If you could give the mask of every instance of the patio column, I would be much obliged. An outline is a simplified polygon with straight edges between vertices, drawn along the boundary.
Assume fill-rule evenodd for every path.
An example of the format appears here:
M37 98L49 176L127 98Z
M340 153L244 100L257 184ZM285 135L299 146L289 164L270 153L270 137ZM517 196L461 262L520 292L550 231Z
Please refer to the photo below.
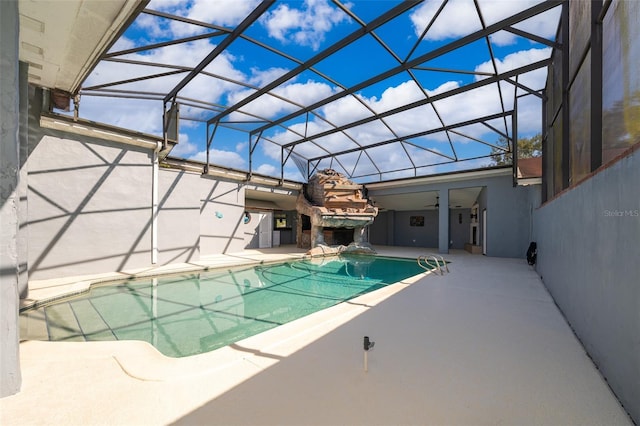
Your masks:
M438 211L439 219L439 253L444 254L449 254L449 189L444 189L439 191L439 207Z
M18 189L20 168L19 117L19 63L18 48L19 44L18 5L16 0L0 1L0 49L3 53L0 57L0 171L0 244L0 397L12 395L20 391L22 381L19 360L19 336L18 321L19 299L19 261L20 263L18 236L20 203Z

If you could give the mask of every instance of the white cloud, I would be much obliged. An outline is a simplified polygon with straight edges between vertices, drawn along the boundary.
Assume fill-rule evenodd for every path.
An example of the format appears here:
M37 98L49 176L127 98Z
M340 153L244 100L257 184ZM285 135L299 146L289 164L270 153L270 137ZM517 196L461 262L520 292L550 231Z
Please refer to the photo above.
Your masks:
M184 4L184 0L151 0L148 6L149 9L165 10L173 8L182 4Z
M273 90L272 92L299 105L309 105L332 94L334 90L330 85L309 80L305 83L292 83L283 85ZM246 105L242 109L243 112L266 118L271 118L299 109L299 106L275 96L264 95ZM254 92L254 90L244 90L235 92L229 95L229 102L233 104L245 98ZM247 119L246 115L236 113L231 118L240 118Z
M245 169L247 164L244 158L235 152L214 149L210 149L210 163L221 166L239 169ZM201 151L188 158L191 160L205 162L206 162L206 151Z
M196 153L198 151L198 147L196 144L189 142L189 135L182 133L180 133L179 138L179 142L171 151L171 156L183 158L188 158L192 154Z
M162 64L177 64L188 67L194 67L215 47L205 40L200 40L193 42L159 48L148 52L125 55L125 59ZM87 81L83 86L87 87L105 82L119 81L139 78L170 71L170 69L144 65L139 65L102 61L98 65ZM239 86L201 74L193 79L179 94L183 96L213 102L220 98L226 91L235 89ZM143 80L113 87L117 89L127 88L132 90L159 93L166 93L173 88L188 74L187 70L183 73ZM233 64L234 58L227 53L223 53L204 69L209 72L222 75L241 81L246 78L242 72L234 68Z
M191 7L185 7L185 2L163 1L154 2L150 7L152 9L155 7L160 10L174 12L176 4L178 5L179 14L190 19L220 26L233 27L238 24L255 9L260 0L244 0L240 1L236 0L194 0ZM203 27L172 20L171 25L171 30L174 35L181 36L187 36L203 32Z
M396 86L387 88L378 98L374 96L369 98L359 95L360 99L374 111L379 113L403 106L409 103L425 99L424 93L412 79ZM400 136L440 126L440 122L431 106L423 106L400 112L384 119ZM337 125L352 122L362 118L369 117L373 114L352 97L344 97L323 107L322 111L327 120ZM394 137L387 128L378 123L372 122L346 131L360 143L367 144ZM459 82L449 81L431 90L425 89L429 96L444 92L459 87ZM327 125L317 128L310 126L306 133L312 135L326 129ZM341 139L337 139L335 143L327 143L323 142L323 146L344 145Z
M236 152L242 153L240 152L246 152L248 144L248 142L240 142L236 144L235 148Z
M425 38L429 40L444 40L462 37L481 29L481 22L472 0L450 0L446 5L429 30ZM485 25L489 26L506 18L540 3L540 0L480 0L479 5ZM553 38L557 29L560 8L555 9L526 20L514 26L542 37ZM424 4L415 10L410 16L416 35L420 36L426 27L432 20L441 4L442 0L427 0ZM507 45L515 42L516 36L511 33L500 31L491 36L491 40L498 45Z
M540 0L520 0L516 1L508 0L481 0L479 4L486 25L490 25L529 8L541 2ZM558 26L558 20L561 9L557 6L556 8L535 16L515 25L513 25L517 28L546 38L553 39L556 33ZM505 31L501 31L491 36L492 41L498 45L508 45L514 43L517 37L513 34Z
M308 46L317 51L324 40L325 34L331 30L333 26L349 19L344 13L334 8L325 0L305 0L301 8L292 8L285 4L279 4L276 9L264 15L263 22L270 36L284 43L292 42L304 46Z
M128 49L133 48L136 46L134 41L125 37L120 37L114 44L109 51L110 52L120 51Z
M426 40L443 40L453 38L457 38L479 30L481 26L472 0L449 0L425 36ZM424 4L415 10L410 16L416 35L420 36L435 16L438 10L442 4L442 0L427 0Z
M136 18L135 25L141 29L145 31L145 36L152 38L158 38L166 35L169 29L169 22L165 20L160 20L156 17L152 15L146 14L141 14Z
M275 176L276 172L278 171L275 166L274 166L270 164L264 163L255 169L255 172L261 174L271 176Z
M548 58L551 54L551 48L543 48L541 49L531 49L512 53L506 56L502 59L496 58L496 65L498 72L504 72L528 65ZM540 70L522 75L518 82L526 85L535 90L542 89L545 85L547 72L545 68ZM494 73L493 63L490 60L475 67L475 72ZM475 80L480 80L487 77L478 75Z
M250 84L261 87L275 80L283 75L289 71L288 69L276 67L274 67L263 70L256 68L252 68L252 73L248 80Z
M380 101L373 98L369 103L377 112L387 111L411 103L424 99L425 97L422 91L412 79L397 86L386 89L382 94ZM427 95L431 96L451 90L460 86L458 83L453 81L449 81L442 84L433 90L425 89Z
M148 101L132 99L124 99L108 98L89 96L82 96L80 104L80 117L115 126L155 135L162 135L162 103L159 101Z
M194 6L191 8L189 17L194 17L202 21L219 25L234 26L243 21L257 6L261 2L258 0L244 0L240 1L234 0L194 0Z
M86 96L81 103L80 113L81 117L145 132L162 133L162 101L119 100L114 98L98 98ZM183 66L194 66L215 47L205 40L201 40L176 46L169 46L148 52L125 55L127 59L152 63L171 64L179 64ZM140 78L170 71L166 68L161 68L150 65L138 65L101 61L83 86L89 87L106 83ZM196 77L179 92L179 96L217 104L230 91L237 90L240 86L201 74ZM188 74L186 72L168 76L152 78L113 86L108 88L159 94L163 96L177 85ZM229 77L241 81L246 79L245 75L234 67L234 57L224 52L204 69L209 72ZM184 105L181 110L182 115L202 117L208 113ZM123 38L119 43L124 49L134 43Z

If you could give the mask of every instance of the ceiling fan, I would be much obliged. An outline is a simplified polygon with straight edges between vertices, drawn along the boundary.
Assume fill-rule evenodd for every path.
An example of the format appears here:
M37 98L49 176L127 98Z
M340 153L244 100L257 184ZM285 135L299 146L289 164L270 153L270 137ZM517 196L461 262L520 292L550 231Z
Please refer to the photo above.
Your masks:
M436 203L434 204L424 206L427 207L435 207L435 209L439 209L440 204L439 203L439 196L436 196Z

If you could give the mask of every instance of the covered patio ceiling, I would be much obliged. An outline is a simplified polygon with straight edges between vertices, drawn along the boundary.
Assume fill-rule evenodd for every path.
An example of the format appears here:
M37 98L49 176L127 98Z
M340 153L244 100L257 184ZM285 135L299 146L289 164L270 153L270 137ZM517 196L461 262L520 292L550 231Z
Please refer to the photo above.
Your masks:
M244 170L304 182L317 170L332 167L360 184L490 166L492 154L512 151L513 141L520 135L541 132L542 91L555 42L562 0L519 0L515 1L479 0L379 1L247 1L190 1L181 2L151 1L99 62L81 86L79 116L137 130L162 135L166 141L178 142L171 155ZM153 121L148 124L143 113L151 114Z

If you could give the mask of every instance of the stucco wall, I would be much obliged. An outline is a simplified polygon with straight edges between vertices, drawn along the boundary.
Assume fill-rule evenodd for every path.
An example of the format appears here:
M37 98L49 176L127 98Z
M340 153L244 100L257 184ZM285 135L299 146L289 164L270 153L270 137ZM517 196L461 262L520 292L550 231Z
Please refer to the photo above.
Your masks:
M635 419L640 418L640 186L640 149L632 154L547 203L535 212L534 233L538 246L537 270L553 297L598 367L622 403Z
M29 172L29 264L30 278L34 280L134 269L151 266L152 198L152 152L148 149L129 146L83 136L40 129L41 138L30 154L27 164ZM244 188L241 184L203 176L197 173L159 168L158 230L158 264L194 261L205 255L244 250L242 215L244 211Z
M470 217L471 209L450 209L449 231L450 249L464 249L464 244L470 242L470 227L471 221Z
M32 280L119 270L141 267L149 264L151 221L151 165L150 152L134 147L124 147L105 141L72 135L63 135L58 132L46 132L27 160L29 175L29 212L28 216L29 242L29 273Z
M161 168L159 172L158 232L158 263L163 264L195 261L199 259L200 253L199 249L200 231L200 206L201 178L199 174L178 170L174 170Z
M203 177L200 187L200 207L201 211L200 218L200 249L201 255L215 254L242 251L245 247L245 240L244 231L246 226L243 222L244 210L245 188L241 183L209 177Z
M532 210L539 205L539 186L513 187L511 174L505 175L421 185L396 188L375 189L369 188L369 195L373 197L383 195L405 193L419 193L429 191L440 191L441 194L452 189L483 187L478 196L479 212L487 208L487 256L524 258L531 238ZM385 241L390 245L403 246L419 246L437 248L439 232L437 212L425 210L407 212L403 211L387 212L386 221L375 222L370 231L372 242ZM457 211L453 211L449 219L447 247L454 236L454 244L458 247L457 241L463 232L455 229L457 225ZM409 218L413 215L425 215L425 225L423 229L409 226ZM467 232L469 228L468 213L463 218ZM390 229L394 232L393 242L387 235ZM480 232L483 236L485 231L480 220ZM436 226L433 230L429 226L433 222ZM390 213L394 213L394 220L390 219Z
M486 187L486 206L488 218L487 223L487 229L480 232L487 235L487 255L501 257L526 257L526 252L531 238L530 233L533 209L539 205L534 194L539 191L538 186L513 187L510 178L492 179ZM480 210L484 208L481 203Z
M389 224L388 226L389 221L394 216L390 212L385 210L379 212L374 221L369 227L369 242L373 245L392 245L388 238L388 234Z
M435 210L424 210L422 211L396 211L394 221L394 232L395 244L401 246L417 247L434 248L438 248L438 212ZM410 226L410 220L411 216L420 216L424 217L424 226Z
M37 280L144 268L152 265L152 203L153 153L151 149L40 127L39 107L42 103L40 91L33 91L29 116L29 155L24 167L28 174L29 185L26 197L29 208L25 227L28 231L28 268L30 280ZM160 167L158 174L158 264L196 261L203 255L242 251L245 247L242 218L244 211L244 187L241 183L205 176L198 173Z

